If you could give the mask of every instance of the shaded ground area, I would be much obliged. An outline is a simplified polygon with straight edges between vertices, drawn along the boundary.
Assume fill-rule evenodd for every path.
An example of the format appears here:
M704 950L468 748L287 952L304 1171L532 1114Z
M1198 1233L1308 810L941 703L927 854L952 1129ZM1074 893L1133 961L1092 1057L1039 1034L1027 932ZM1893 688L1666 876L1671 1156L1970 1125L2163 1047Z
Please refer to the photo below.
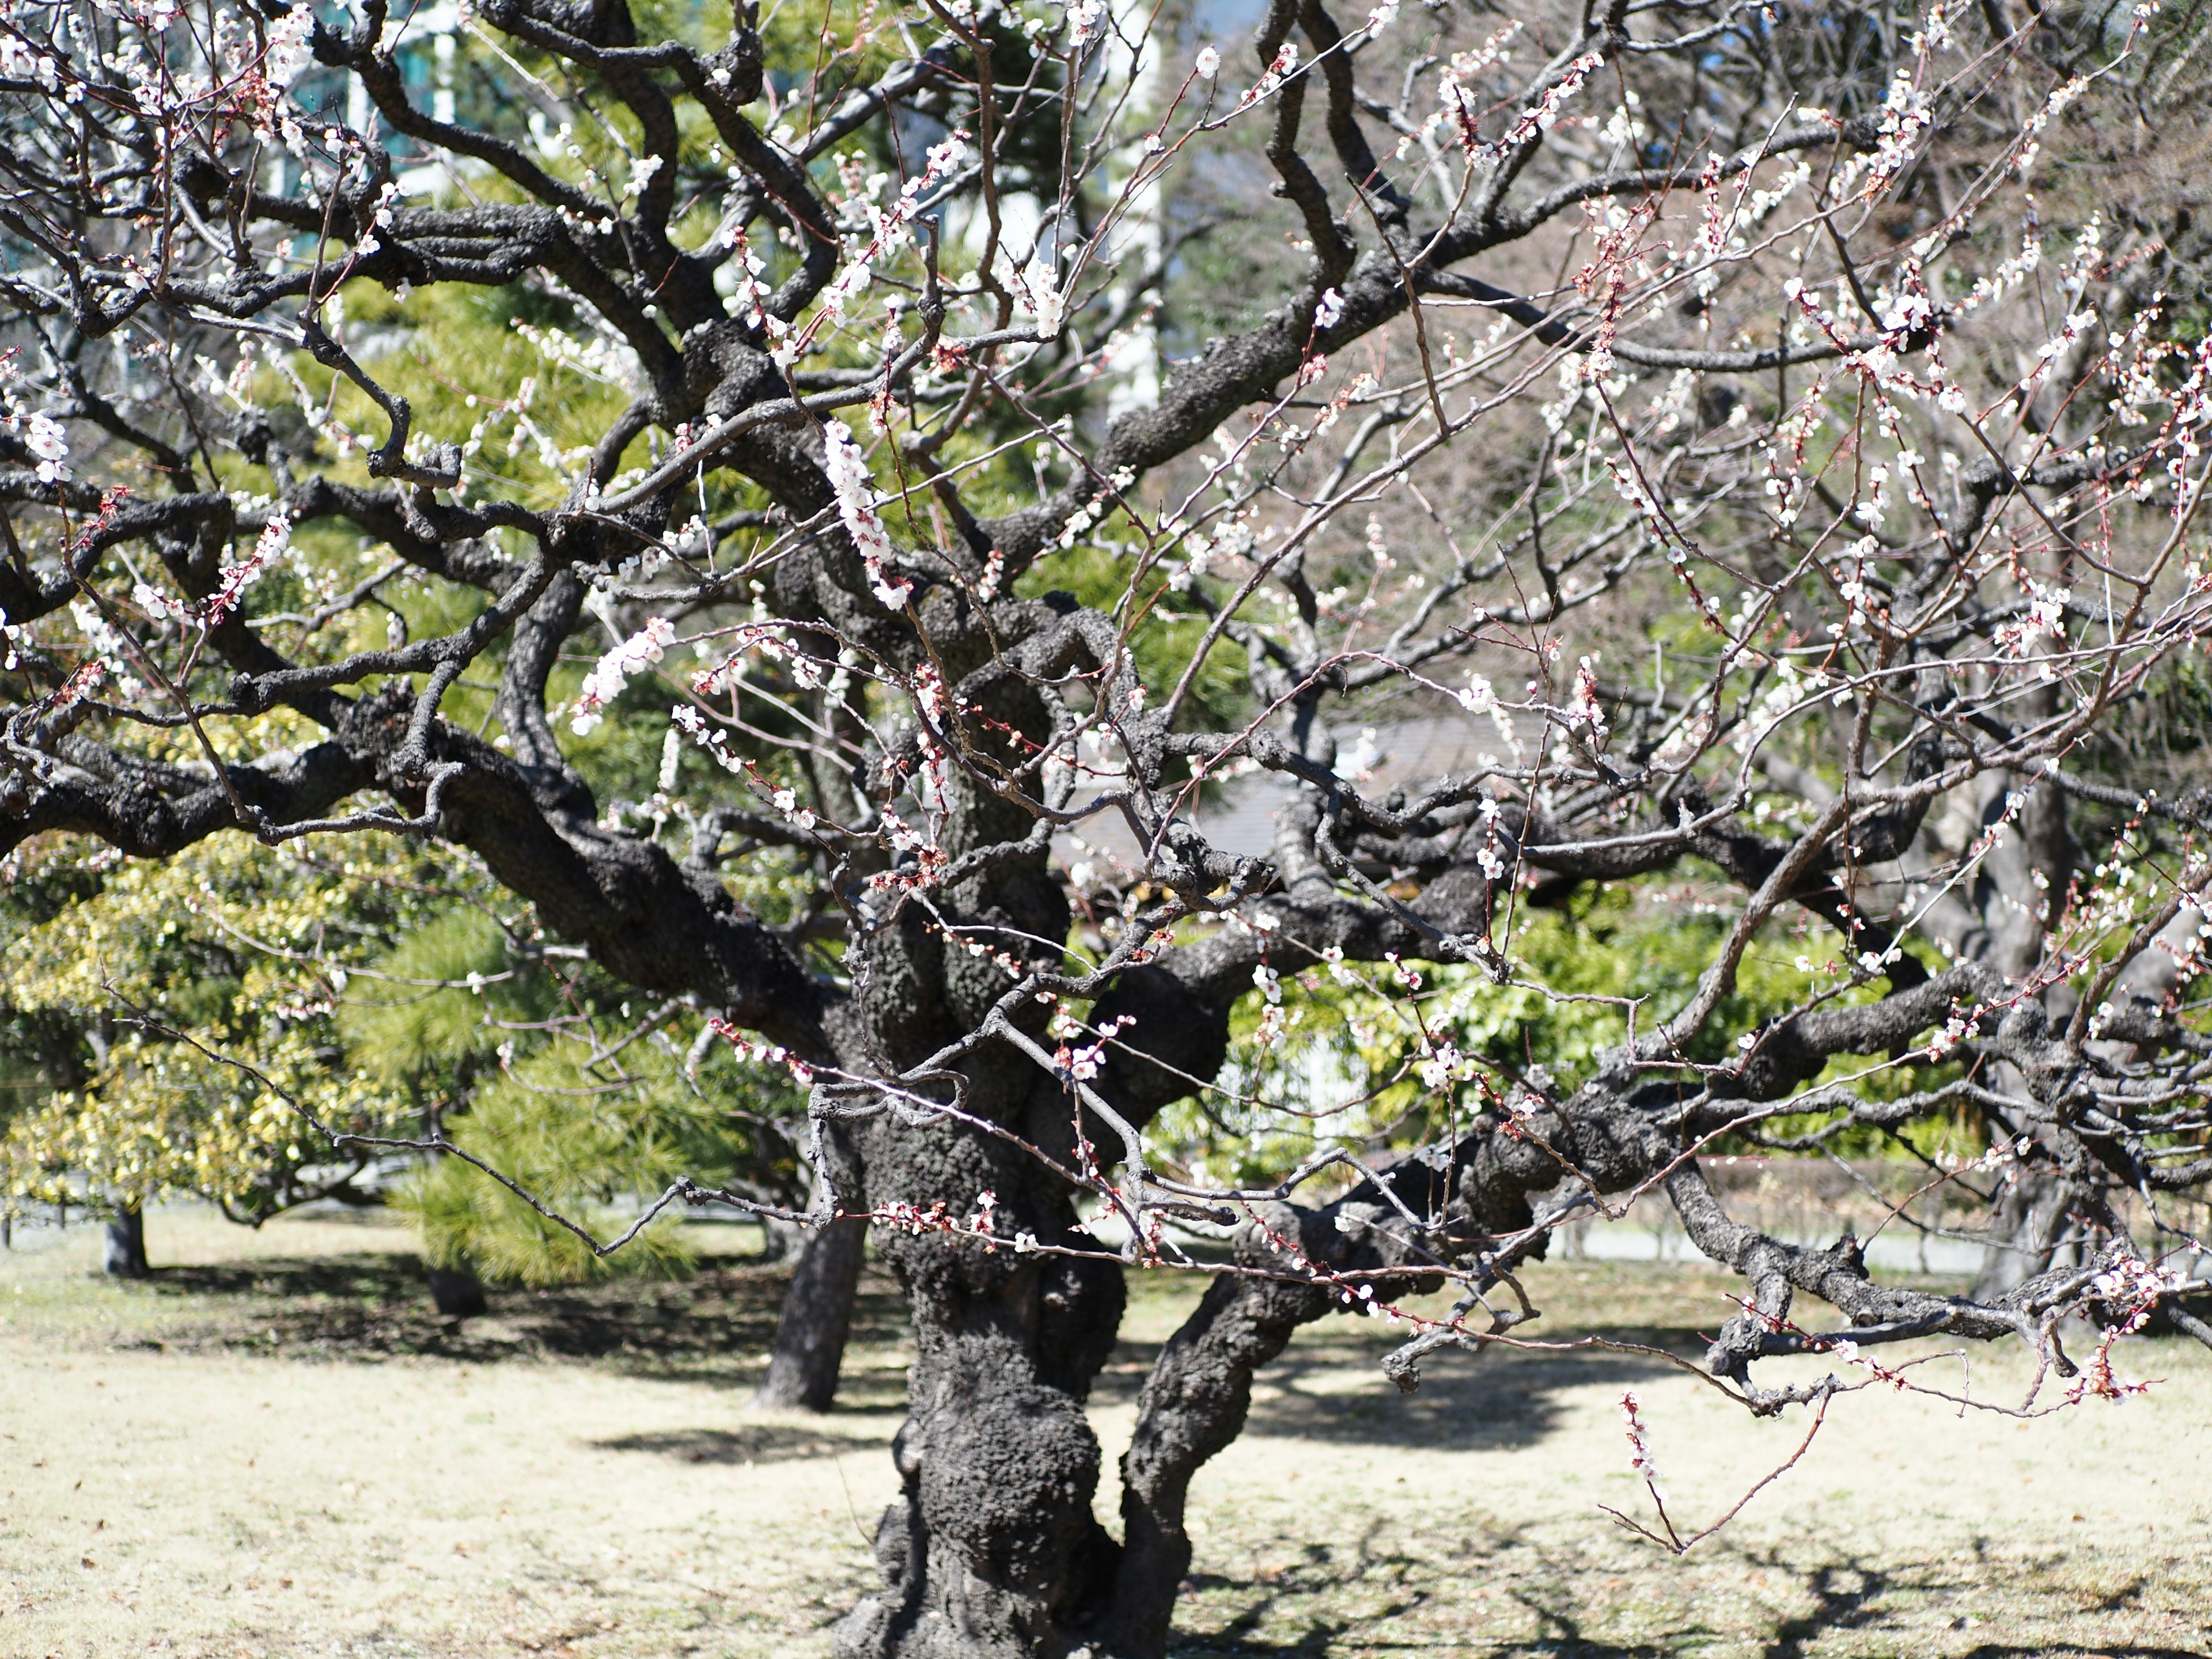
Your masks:
M257 1235L165 1212L149 1227L156 1279L122 1286L94 1275L96 1233L0 1257L0 1656L470 1656L505 1653L823 1659L829 1624L872 1579L867 1536L896 1484L889 1457L908 1361L896 1297L871 1279L841 1409L822 1419L747 1413L782 1280L709 1235L705 1270L691 1279L494 1295L489 1316L456 1324L434 1314L404 1232L334 1220L277 1223ZM2212 1364L2179 1343L2129 1343L2121 1370L2162 1380L2148 1397L2028 1423L1875 1391L1842 1400L1803 1462L1718 1538L1678 1560L1626 1536L1597 1506L1650 1516L1628 1468L1619 1397L1638 1390L1677 1513L1701 1526L1790 1453L1805 1421L1756 1422L1660 1357L1598 1352L1439 1357L1410 1399L1388 1387L1374 1362L1401 1332L1348 1318L1308 1330L1260 1381L1247 1435L1201 1474L1193 1494L1197 1559L1178 1615L1178 1654L1322 1659L1911 1656L1965 1659L2212 1655ZM1637 1263L1559 1262L1528 1276L1550 1340L1599 1333L1686 1358L1730 1310L1726 1275ZM1112 1463L1127 1441L1143 1374L1200 1288L1194 1279L1146 1273L1092 1413L1109 1455L1098 1510L1117 1525ZM1929 1361L1929 1376L2016 1404L2027 1372L2008 1354Z
M489 1316L464 1321L441 1317L428 1298L422 1263L410 1251L372 1249L325 1257L279 1256L157 1267L133 1292L149 1304L129 1311L145 1329L114 1342L190 1354L277 1348L289 1357L363 1361L404 1357L477 1362L557 1358L602 1360L627 1373L748 1386L757 1382L763 1352L774 1332L788 1269L781 1264L756 1266L710 1256L702 1270L677 1281L615 1279L587 1286L548 1289L493 1288ZM854 1339L865 1347L902 1340L904 1316L893 1279L872 1270L855 1310Z

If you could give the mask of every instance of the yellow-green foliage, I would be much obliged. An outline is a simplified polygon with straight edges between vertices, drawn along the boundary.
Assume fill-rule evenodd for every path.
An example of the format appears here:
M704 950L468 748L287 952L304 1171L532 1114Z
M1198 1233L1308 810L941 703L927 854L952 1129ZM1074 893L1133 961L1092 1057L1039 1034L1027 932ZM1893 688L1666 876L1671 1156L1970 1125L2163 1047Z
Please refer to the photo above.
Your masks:
M789 1115L799 1108L795 1091L763 1085L716 1055L693 1078L668 1028L630 1042L625 1002L611 1010L580 1004L575 983L558 995L549 975L516 967L503 930L484 913L455 908L426 922L349 982L338 1021L356 1064L416 1100L453 1143L604 1240L623 1231L636 1210L682 1174L714 1182L754 1153L745 1116L729 1110L733 1100L757 1115ZM580 1282L621 1272L675 1273L691 1258L673 1212L607 1259L463 1158L429 1161L398 1186L393 1201L419 1224L426 1259L438 1266L471 1265L486 1279L536 1285ZM697 1026L689 1016L674 1030L688 1042ZM586 977L581 994L616 994Z
M333 1020L335 982L313 957L325 951L342 958L365 926L394 911L386 877L404 872L405 853L370 860L359 842L312 851L300 842L272 854L241 836L220 836L165 862L107 860L97 890L13 937L0 977L0 1000L21 1012L56 1014L82 1024L94 1063L82 1086L54 1092L14 1118L0 1146L0 1198L46 1201L100 1198L148 1202L176 1193L198 1194L247 1215L264 1212L301 1185L309 1167L343 1162L274 1090L216 1054L242 1057L335 1128L385 1133L405 1115L407 1102L380 1079L346 1062ZM190 1033L198 1046L144 1030L140 1018Z
M13 1118L0 1138L0 1202L147 1203L182 1193L212 1199L240 1219L257 1219L314 1193L355 1161L322 1140L285 1094L339 1131L411 1138L428 1125L605 1238L675 1176L789 1176L789 1145L759 1123L798 1112L796 1091L745 1073L718 1052L693 1079L668 1028L637 1038L621 992L588 969L559 975L520 951L495 912L474 902L483 879L465 859L410 843L335 837L269 852L241 836L219 836L166 862L130 862L96 854L92 890L9 934L0 1005L18 1016L58 1016L88 1034L94 1069L82 1087L50 1091ZM606 1263L481 1171L449 1157L402 1181L398 1201L421 1223L426 1256L441 1265L471 1260L487 1278L533 1284L573 1281L616 1271L673 1271L689 1260L678 1230L664 1222Z

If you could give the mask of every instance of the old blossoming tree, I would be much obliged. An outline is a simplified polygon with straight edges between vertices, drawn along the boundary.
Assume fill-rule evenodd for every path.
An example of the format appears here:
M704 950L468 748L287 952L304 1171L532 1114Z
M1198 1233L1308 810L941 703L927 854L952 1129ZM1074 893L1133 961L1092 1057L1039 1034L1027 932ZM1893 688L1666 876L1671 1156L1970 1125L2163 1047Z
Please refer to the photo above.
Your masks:
M1746 1292L1703 1363L1753 1412L1812 1404L1867 1380L1875 1344L1933 1334L2028 1344L2078 1398L2126 1387L2060 1322L2199 1324L2174 1261L2212 1168L2194 1004L2209 811L2142 735L2196 694L2212 360L2188 208L2195 12L1621 1L1608 7L1273 3L1231 52L1140 6L922 3L719 17L602 0L490 0L458 15L15 0L0 32L7 296L4 845L66 834L155 860L212 837L434 837L474 858L558 940L807 1085L819 1204L805 1272L835 1278L864 1214L909 1296L919 1349L877 1592L838 1627L845 1655L1161 1653L1185 1567L1188 1482L1240 1429L1252 1376L1305 1321L1455 1285L1456 1314L1407 1322L1395 1380L1488 1342L1540 1340L1513 1273L1559 1224L1658 1194ZM1991 1203L1992 1267L1969 1297L1875 1283L1855 1243L1777 1240L1731 1219L1699 1166L1709 1148L1892 1132L1939 1120L1985 1130L1987 1157L1930 1170ZM1606 1041L1568 1074L1453 1024L1487 995L1547 1003L1521 935L1583 889L1698 879L1697 968L1674 991L1605 1003ZM1241 1185L1210 1179L1158 1127L1193 1101L1253 1113L1247 1055L1291 1042L1340 989L1395 1030L1390 1121ZM1101 1456L1083 1412L1138 1263L1182 1266L1196 1235L1229 1242L1143 1392L1115 1540L1092 1516ZM1462 732L1454 769L1381 787L1339 746L1363 722ZM1281 799L1265 860L1211 842L1203 797L1259 770ZM441 349L463 312L498 350ZM604 746L653 717L640 756Z

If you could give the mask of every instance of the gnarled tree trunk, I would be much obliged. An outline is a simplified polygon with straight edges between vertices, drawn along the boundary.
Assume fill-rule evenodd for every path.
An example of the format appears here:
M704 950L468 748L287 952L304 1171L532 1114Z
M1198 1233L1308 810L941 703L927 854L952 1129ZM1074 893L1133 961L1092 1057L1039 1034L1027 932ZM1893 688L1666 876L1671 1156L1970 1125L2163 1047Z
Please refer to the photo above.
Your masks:
M837 1626L840 1659L973 1659L998 1655L1057 1659L1077 1645L1111 1589L1117 1548L1091 1512L1102 1455L1083 1407L1115 1339L1126 1296L1119 1264L1025 1249L1023 1235L1046 1247L1098 1248L1078 1232L1072 1185L1016 1141L1042 1148L1064 1168L1076 1161L1070 1097L1026 1054L1000 1042L969 1051L943 1091L967 1121L926 1117L910 1103L878 1101L827 1137L837 1167L827 1172L842 1207L864 1207L877 1218L878 1245L908 1297L916 1343L907 1419L894 1445L904 1491L880 1520L874 1546L885 1584ZM1031 954L1066 935L1070 910L1040 848L999 863L988 878L948 884L935 915L912 906L867 942L859 980L866 1047L908 1066L960 1038L988 1015L1007 981L994 957L967 949L970 936ZM950 791L948 853L1020 841L1027 826L1004 804L957 780ZM1014 730L1049 728L1034 693L1006 690L990 711ZM1005 1245L951 1237L933 1224L988 1215ZM1035 1006L1018 1018L1042 1025Z
M1102 1455L1083 1408L1091 1385L1114 1342L1125 1293L1118 1265L980 1249L928 1234L907 1237L895 1256L910 1294L918 1342L908 1416L893 1448L905 1490L879 1521L874 1546L885 1584L838 1625L835 1648L842 1659L1002 1655L1057 1659L1078 1644L1111 1589L1118 1548L1091 1513ZM1045 1243L1070 1240L1075 1218L1066 1200L1030 1193L1014 1208Z

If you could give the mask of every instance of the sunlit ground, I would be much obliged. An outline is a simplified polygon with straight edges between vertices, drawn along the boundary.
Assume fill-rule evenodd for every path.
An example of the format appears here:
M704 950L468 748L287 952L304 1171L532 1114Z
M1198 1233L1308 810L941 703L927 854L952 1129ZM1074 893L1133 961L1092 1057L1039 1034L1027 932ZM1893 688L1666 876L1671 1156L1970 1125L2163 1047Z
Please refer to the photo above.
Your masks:
M897 1421L904 1355L896 1298L872 1285L840 1409L826 1419L756 1418L744 1409L781 1288L775 1273L725 1255L690 1281L495 1297L493 1316L453 1328L430 1312L405 1232L359 1221L292 1219L252 1235L200 1215L161 1212L148 1226L156 1278L131 1286L99 1279L94 1229L0 1256L0 1655L826 1655L828 1625L872 1577L865 1537L895 1484L885 1448ZM1616 1355L1439 1357L1419 1395L1401 1399L1373 1366L1391 1334L1348 1319L1310 1330L1264 1379L1246 1436L1200 1476L1194 1502L1199 1554L1179 1618L1182 1653L1331 1655L2199 1655L2212 1651L2212 1356L2172 1341L2124 1344L2118 1370L2158 1382L2148 1396L2026 1423L1876 1389L1838 1401L1805 1458L1722 1534L1680 1560L1626 1535L1597 1506L1653 1518L1629 1472L1619 1396L1638 1390L1679 1522L1703 1526L1799 1443L1805 1418L1760 1423L1675 1369ZM1531 1273L1543 1334L1613 1333L1688 1354L1727 1312L1724 1276L1655 1264L1559 1263ZM1197 1287L1149 1274L1092 1413L1112 1457L1126 1441L1144 1368ZM1972 1395L2015 1404L2028 1370L2013 1353L1972 1355ZM1953 1392L1969 1378L1960 1360L1922 1368Z

